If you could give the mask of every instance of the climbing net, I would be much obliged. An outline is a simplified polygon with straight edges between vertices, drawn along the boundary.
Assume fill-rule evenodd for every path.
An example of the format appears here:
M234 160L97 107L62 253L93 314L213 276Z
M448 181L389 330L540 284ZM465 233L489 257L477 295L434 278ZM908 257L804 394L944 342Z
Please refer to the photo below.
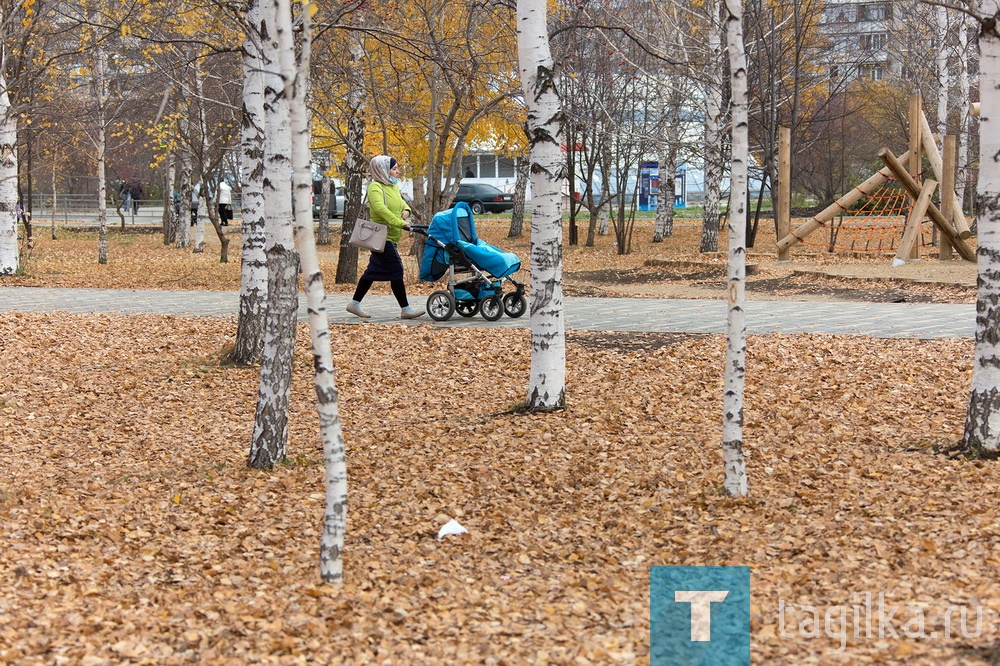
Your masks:
M859 200L848 209L824 224L825 233L819 230L801 241L806 245L821 247L828 252L895 253L902 238L912 201L905 189L894 178ZM924 223L931 223L929 217L922 222L920 235L916 242L919 246L930 245L932 241L930 228L924 228Z

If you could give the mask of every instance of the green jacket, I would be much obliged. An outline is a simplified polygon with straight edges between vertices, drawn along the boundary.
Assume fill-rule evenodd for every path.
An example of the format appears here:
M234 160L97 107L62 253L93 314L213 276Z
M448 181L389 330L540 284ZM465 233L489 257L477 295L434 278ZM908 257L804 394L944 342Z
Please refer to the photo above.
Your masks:
M397 244L401 238L403 227L408 224L401 217L401 213L405 210L410 211L409 207L403 199L398 185L385 185L377 181L371 181L367 190L367 196L371 221L388 225L387 241Z

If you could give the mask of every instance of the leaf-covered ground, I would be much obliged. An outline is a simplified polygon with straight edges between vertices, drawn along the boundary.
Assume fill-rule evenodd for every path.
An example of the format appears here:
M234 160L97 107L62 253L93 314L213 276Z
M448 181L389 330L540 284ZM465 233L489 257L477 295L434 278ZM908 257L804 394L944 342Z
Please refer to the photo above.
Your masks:
M59 239L52 241L48 225L35 223L34 246L28 258L26 275L0 278L0 285L120 288L239 290L239 226L228 227L230 262L219 264L219 240L212 229L206 233L206 251L200 254L163 245L161 236L133 226L121 234L115 226L109 233L109 264L98 266L96 234L81 231L79 227L57 228ZM890 254L832 255L814 246L794 246L791 262L776 263L772 243L762 231L757 246L749 255L748 299L767 299L938 302L975 302L976 265L961 261L940 262L931 257L893 269ZM678 220L674 234L660 243L652 243L653 221L639 220L632 235L631 253L619 254L615 235L596 236L594 247L564 245L564 290L567 296L613 296L722 299L726 297L726 253L699 254L701 221ZM528 283L529 232L516 239L507 239L510 217L488 215L477 218L478 233L487 241L521 257L524 267L517 278ZM355 284L335 284L338 245L320 246L320 262L328 292L350 293ZM419 282L415 260L406 256L408 290L415 295L429 295L437 286ZM389 293L387 285L375 284L376 293ZM405 254L411 241L405 237L400 247ZM340 225L333 225L334 239L338 239ZM361 253L362 271L368 255ZM720 247L725 251L726 239L721 238Z
M525 394L529 360L528 331L385 325L339 327L332 330L343 426L349 450L350 502L344 586L323 585L317 571L323 476L305 330L299 332L288 463L265 473L245 468L256 395L256 371L223 366L217 361L235 331L231 320L0 313L0 664L642 664L648 660L648 570L653 565L739 564L752 566L753 662L782 664L837 663L955 664L996 663L1000 617L996 463L954 459L936 452L960 439L971 368L972 340L911 341L804 335L753 337L749 340L745 437L752 497L737 501L720 492L723 337L568 333L568 410L543 416L511 412ZM839 633L838 607L850 608L867 592L898 608L882 638L876 616L871 638L846 615L846 643L826 635ZM942 636L948 607L972 609L964 637L951 616L951 638ZM435 533L448 518L456 518L470 533L437 541ZM919 608L924 618L924 639L901 635ZM975 631L974 607L985 608L981 631ZM800 608L819 612L817 627Z

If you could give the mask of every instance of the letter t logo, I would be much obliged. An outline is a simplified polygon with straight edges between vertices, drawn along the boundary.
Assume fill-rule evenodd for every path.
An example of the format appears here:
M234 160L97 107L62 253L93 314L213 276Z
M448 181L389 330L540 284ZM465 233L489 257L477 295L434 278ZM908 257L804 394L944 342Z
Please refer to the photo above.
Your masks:
M691 603L691 641L698 642L711 642L711 613L710 606L712 602L722 602L728 597L728 591L678 591L674 595L674 602Z

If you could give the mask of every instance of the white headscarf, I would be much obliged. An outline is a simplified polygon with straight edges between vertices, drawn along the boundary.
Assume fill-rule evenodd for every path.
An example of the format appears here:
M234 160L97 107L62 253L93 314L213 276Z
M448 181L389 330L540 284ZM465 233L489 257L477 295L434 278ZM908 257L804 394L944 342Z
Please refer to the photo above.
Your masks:
M396 160L386 155L377 155L370 160L369 169L369 174L372 179L386 185L393 185L389 171L395 164Z

